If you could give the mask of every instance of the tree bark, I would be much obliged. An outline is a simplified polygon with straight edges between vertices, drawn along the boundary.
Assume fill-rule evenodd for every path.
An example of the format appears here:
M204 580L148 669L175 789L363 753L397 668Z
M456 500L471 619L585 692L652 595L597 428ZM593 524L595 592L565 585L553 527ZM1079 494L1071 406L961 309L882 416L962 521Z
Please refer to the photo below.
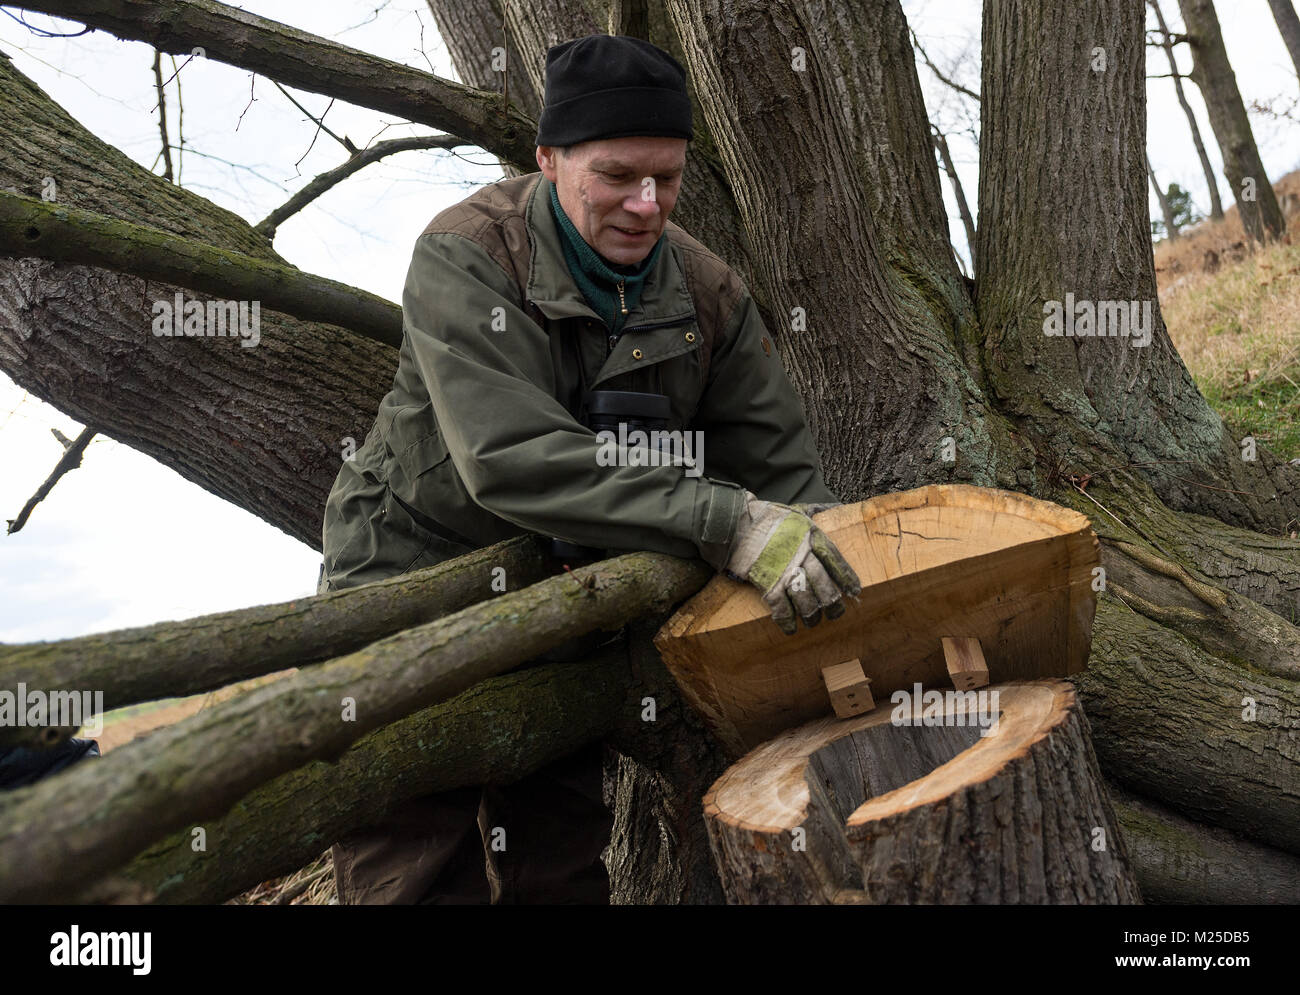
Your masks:
M1160 314L1151 247L1145 162L1145 102L1124 96L1143 92L1145 53L1140 6L1109 0L1055 7L1004 0L995 0L984 7L982 125L977 280L980 321L988 353L984 368L991 392L1031 436L1047 471L1064 464L1070 475L1132 464L1166 505L1251 528L1279 529L1300 511L1295 473L1275 456L1247 462L1219 416L1204 401L1172 344ZM1052 338L1045 334L1046 303L1133 301L1150 312L1150 345L1135 348L1133 337ZM1060 65L1063 71L1043 77L1041 65ZM1033 102L1021 98L1033 89L1039 94ZM1044 118L1041 107L1057 108Z
M1285 221L1261 160L1223 40L1219 23L1212 0L1178 0L1193 57L1191 77L1201 90L1221 154L1225 175L1233 192L1244 229L1251 240L1260 243L1281 238L1286 229Z
M61 901L92 878L107 873L151 842L193 820L218 815L259 784L315 759L336 757L363 734L452 696L561 643L599 628L615 631L632 618L661 611L702 586L711 572L701 563L639 552L580 569L403 632L351 654L304 670L246 693L118 749L101 763L77 765L60 776L11 793L0 810L0 902ZM91 797L105 798L101 806L86 805Z
M1162 625L1141 613L1144 604L1112 581L1108 570L1108 596L1100 598L1090 668L1075 679L1090 719L1094 746L1103 768L1114 782L1199 822L1219 826L1272 847L1300 855L1300 741L1293 732L1300 724L1300 708L1295 697L1295 681L1260 673L1244 659L1234 667L1190 639L1162 639Z
M754 256L754 277L776 322L769 326L787 369L804 394L809 426L823 458L828 484L844 501L952 478L952 467L936 457L942 439L953 434L983 484L994 484L1004 468L991 441L987 405L965 366L952 357L952 334L973 316L950 249L941 206L937 206L938 175L927 134L914 130L921 108L914 64L900 12L896 18L901 35L879 29L872 16L896 9L896 3L838 5L670 0L667 5L738 203ZM908 75L879 82L871 63L886 56ZM865 118L882 131L864 134L858 126ZM831 25L843 50L826 44ZM804 70L791 69L799 50Z
M536 541L522 536L427 569L358 587L299 600L59 641L0 646L0 688L14 688L23 681L29 693L89 689L102 691L105 711L145 701L204 693L236 682L352 652L394 633L433 621L499 594L494 587L494 570L500 567L504 590L517 591L545 578L549 574ZM0 726L0 746L47 747L76 732L75 726Z
M1298 17L1292 0L1269 0L1269 4L1280 33L1299 78L1300 76L1300 17Z
M706 820L727 899L731 904L830 904L1134 903L1140 901L1136 880L1088 738L1087 722L1068 682L1053 680L997 685L998 731L985 740L969 706L947 705L942 723L921 725L922 703L869 713L852 719L825 718L789 731L753 751L724 774L705 799ZM901 709L911 725L891 724Z
M1192 139L1205 177L1210 203L1210 218L1214 221L1222 221L1223 211L1215 174L1207 155L1196 118L1182 86L1182 75L1179 70L1172 43L1158 0L1147 0L1154 13L1161 36L1161 44L1166 54L1177 98L1187 120Z
M705 791L727 766L722 748L707 732L699 715L686 704L651 640L663 618L641 620L629 627L630 704L640 709L639 721L622 723L608 742L620 752L611 797L615 820L605 860L610 877L610 904L722 904L722 893L701 815Z
M1152 904L1256 905L1268 904L1289 905L1300 903L1300 860L1295 855L1254 843L1235 834L1200 824L1107 782L1107 788L1136 873L1144 902Z
M480 90L499 92L529 120L538 121L542 107L541 90L536 88L507 26L498 0L427 0L440 36L447 45L456 71L463 83ZM509 178L533 171L536 162L531 158L528 163L518 165L499 159L504 174ZM494 66L493 49L499 46L505 48L505 69L499 72Z
M324 499L339 469L347 442L364 439L396 367L397 351L330 324L307 323L273 311L262 316L260 346L246 350L209 337L178 341L151 335L151 300L172 298L182 288L96 268L37 261L0 259L0 367L20 386L74 418L155 458L190 480L319 550ZM4 59L0 57L0 120L9 136L8 153L0 159L0 188L38 197L48 177L57 181L57 202L124 221L147 218L154 229L284 266L285 261L238 216L154 175L90 134Z

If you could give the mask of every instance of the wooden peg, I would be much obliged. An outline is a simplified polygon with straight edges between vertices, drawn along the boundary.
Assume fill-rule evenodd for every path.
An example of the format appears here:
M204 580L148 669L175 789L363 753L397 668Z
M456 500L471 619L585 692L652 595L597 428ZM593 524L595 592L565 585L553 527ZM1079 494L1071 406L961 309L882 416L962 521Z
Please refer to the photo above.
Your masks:
M843 663L822 668L822 674L835 714L841 718L848 718L874 709L875 705L870 689L870 679L865 676L859 660L855 658Z
M979 640L972 637L941 637L948 672L955 688L960 691L974 690L989 684L989 672Z

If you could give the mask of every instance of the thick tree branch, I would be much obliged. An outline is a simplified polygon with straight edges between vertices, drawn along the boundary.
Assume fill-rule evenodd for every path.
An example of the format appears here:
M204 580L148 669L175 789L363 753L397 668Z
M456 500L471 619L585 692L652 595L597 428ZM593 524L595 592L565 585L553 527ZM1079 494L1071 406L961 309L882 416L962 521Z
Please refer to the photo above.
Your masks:
M362 150L354 150L354 154L342 164L317 176L253 228L272 240L280 224L336 185L366 166L389 155L404 151L436 148L449 149L470 144L451 135L432 135L386 140Z
M364 291L279 264L69 206L0 192L0 256L44 258L55 262L93 265L220 295L223 299L253 301L296 317L333 324L395 347L400 346L402 334L401 310L397 305Z
M1108 781L1107 786L1146 903L1168 904L1295 904L1300 901L1300 857L1250 840L1228 831L1196 822Z
M256 786L316 759L336 758L364 734L451 697L568 640L597 629L615 630L638 616L664 610L699 589L712 575L704 564L659 554L635 553L586 567L401 633L349 655L308 668L223 703L119 749L101 762L76 766L59 776L10 793L0 808L0 902L58 902L73 896L89 880L109 872L153 841L204 818L217 817ZM104 798L101 804L87 804L87 798Z
M478 90L364 52L212 0L22 0L24 8L74 20L124 39L148 42L161 51L173 54L189 54L198 46L205 57L251 71L296 88L336 98L454 134L510 162L530 170L535 167L535 123L514 108L505 106L500 95Z
M292 601L58 641L6 646L0 644L0 689L14 690L21 681L30 693L81 690L103 691L105 711L149 700L203 693L240 681L348 653L394 633L429 622L494 596L493 576L501 576L506 590L518 590L547 577L547 569L534 538L524 535L432 567L363 586ZM76 732L74 727L48 726L0 726L0 746L48 747Z

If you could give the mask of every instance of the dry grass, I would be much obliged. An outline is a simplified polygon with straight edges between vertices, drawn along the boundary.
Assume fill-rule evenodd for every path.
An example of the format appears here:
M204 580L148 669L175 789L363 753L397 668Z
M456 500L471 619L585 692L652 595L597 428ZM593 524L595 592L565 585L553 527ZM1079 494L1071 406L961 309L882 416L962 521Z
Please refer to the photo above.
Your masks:
M1257 250L1248 245L1234 205L1221 223L1203 223L1173 242L1163 241L1154 248L1162 312L1174 344L1210 405L1224 418L1237 438L1250 435L1283 459L1300 458L1300 245L1294 244L1292 232L1300 227L1300 174L1300 170L1284 177L1274 186L1287 208L1288 235L1282 242Z
M326 850L323 854L310 864L286 876L262 883L226 903L230 905L330 905L337 904L336 885L330 850Z

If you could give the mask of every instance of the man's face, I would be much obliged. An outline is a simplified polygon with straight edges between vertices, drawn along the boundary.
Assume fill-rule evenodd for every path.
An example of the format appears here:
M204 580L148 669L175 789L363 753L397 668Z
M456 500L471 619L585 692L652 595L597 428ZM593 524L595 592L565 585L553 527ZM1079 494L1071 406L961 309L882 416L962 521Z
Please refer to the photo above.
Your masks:
M562 208L586 242L608 261L618 265L634 265L645 259L662 233L679 194L688 140L669 137L626 137L585 142L567 148L562 155L555 147L538 146L536 156L543 174L555 185Z

